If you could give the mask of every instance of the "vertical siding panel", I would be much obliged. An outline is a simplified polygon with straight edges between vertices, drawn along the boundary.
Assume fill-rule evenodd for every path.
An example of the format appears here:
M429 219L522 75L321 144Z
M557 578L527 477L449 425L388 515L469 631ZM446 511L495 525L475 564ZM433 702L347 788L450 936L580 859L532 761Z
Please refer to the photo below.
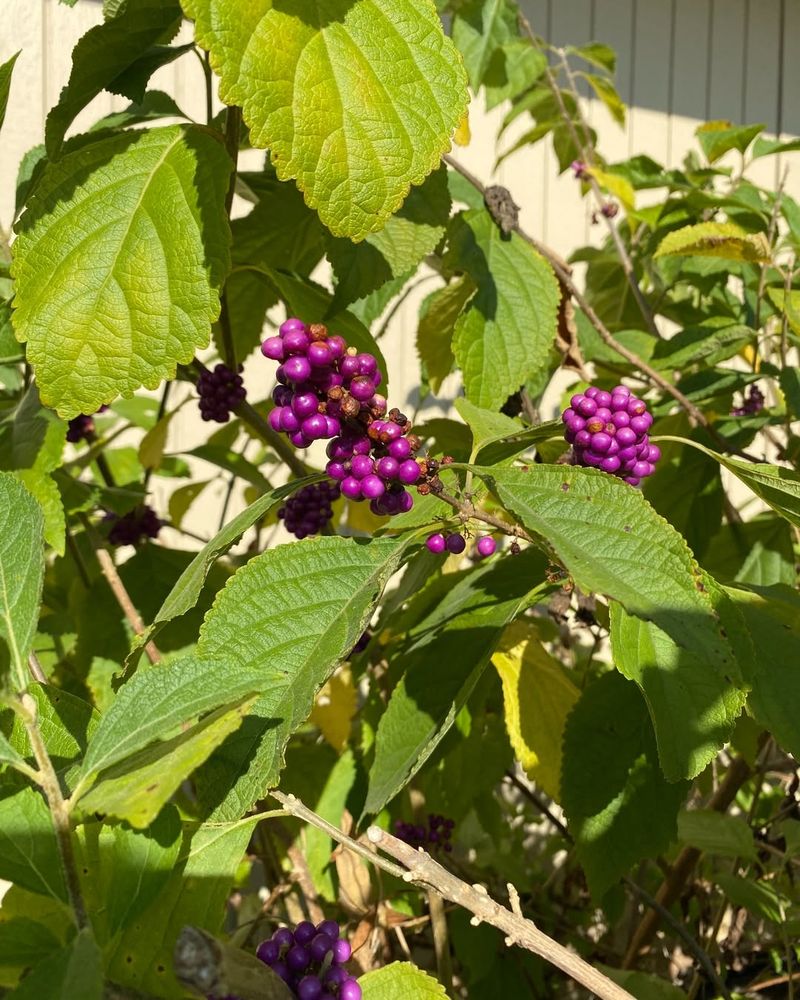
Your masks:
M671 36L671 4L662 2L655 4L642 0L637 0L635 48L633 63L633 96L629 127L631 154L646 152L660 163L666 162L668 152L668 130L665 112L669 105L670 73L670 54L668 42Z
M670 125L670 167L679 166L688 150L697 146L694 133L700 118L704 117L708 63L710 0L676 0L675 43L671 73L672 83Z
M3 14L7 30L0 33L0 61L6 62L16 51L21 50L14 69L7 111L0 143L0 223L7 232L13 220L15 196L15 181L20 160L26 151L43 140L43 108L42 52L43 8L40 4L31 4L31 0L6 0Z
M741 122L744 112L742 96L743 92L743 79L745 68L742 57L745 50L745 0L713 0L713 21L710 50L711 55L709 96L707 117L711 120L728 119L734 122Z
M781 8L780 0L749 0L749 15L747 27L746 86L744 97L744 123L766 123L768 133L777 133L779 116L778 99L779 95ZM777 156L757 159L748 170L747 176L756 183L766 186L775 186L778 182L779 161Z

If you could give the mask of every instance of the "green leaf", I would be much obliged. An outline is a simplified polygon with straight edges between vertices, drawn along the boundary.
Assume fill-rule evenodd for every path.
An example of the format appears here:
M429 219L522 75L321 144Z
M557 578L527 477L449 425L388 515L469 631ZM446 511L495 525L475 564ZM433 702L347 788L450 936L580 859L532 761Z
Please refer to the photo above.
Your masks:
M172 738L152 743L100 772L94 785L77 800L79 809L86 815L97 814L114 816L127 821L135 828L142 829L151 824L167 800L198 767L205 762L216 747L239 728L254 699L245 697L231 707L221 708L211 713L196 725ZM228 707L233 699L228 698Z
M744 696L732 686L731 678L739 678L735 655L720 630L709 591L710 581L704 580L683 538L645 502L639 491L599 471L566 466L531 465L527 471L514 469L476 470L505 505L528 528L544 536L581 589L617 599L629 613L642 619L641 624L628 619L627 627L648 638L640 660L634 643L628 668L638 681L665 688L656 707L645 690L656 724L662 766L670 781L696 775L727 737ZM673 697L686 706L685 721L678 732L668 706ZM674 676L676 667L696 684L697 701L688 696ZM693 721L701 717L705 724L698 730Z
M15 337L11 318L12 314L10 302L3 299L0 303L0 365L15 364L22 360L24 356L23 351Z
M475 292L475 286L465 274L429 295L421 307L416 342L417 350L426 372L432 391L438 393L444 380L451 372L454 362L452 342L455 325L467 302Z
M734 125L728 120L717 120L704 123L697 127L695 133L709 163L714 163L730 150L735 149L743 154L750 144L765 128L765 124L745 125Z
M562 802L593 897L599 900L610 887L638 861L666 851L677 834L676 820L678 809L688 790L687 783L669 784L659 770L652 730L643 698L635 685L611 671L603 675L586 689L567 720L564 738L561 784Z
M65 549L66 520L61 493L55 480L49 474L36 469L18 470L16 476L40 505L44 518L44 541L63 557Z
M755 860L757 855L753 834L746 822L741 818L706 809L681 810L678 816L678 837L681 841L702 851L721 856Z
M158 666L138 671L119 691L112 705L105 714L89 743L80 773L81 786L90 783L92 776L144 748L155 740L168 739L183 729L188 721L221 706L230 705L261 690L279 677L279 667L257 674L251 667L227 658L185 657L167 666Z
M22 770L27 770L27 766L23 758L8 741L5 735L0 732L0 763L9 765L16 768L22 765Z
M14 685L19 692L27 688L29 677L27 658L32 645L38 620L44 568L44 550L43 539L44 521L41 508L21 483L12 474L0 473L0 641L7 646Z
M37 964L62 947L61 942L49 927L32 919L23 917L0 920L0 966L21 966L26 967Z
M0 129L4 122L9 98L13 69L20 52L19 50L9 59L0 65Z
M555 337L559 287L549 265L515 232L506 240L486 210L473 210L455 219L451 227L449 248L444 262L451 271L468 273L477 286L477 291L456 323L453 342L455 357L463 373L466 397L474 404L489 409L499 409L508 396L549 364L549 350Z
M768 729L785 749L800 756L800 722L796 709L800 693L800 600L794 587L780 586L747 589L727 588L726 592L737 608L750 642L740 659L746 666L747 679L751 686L748 703L751 712L760 724Z
M398 793L428 759L445 736L482 675L507 626L529 603L546 569L540 554L532 548L514 559L491 561L451 584L441 598L415 626L394 654L404 676L394 688L378 727L364 814L376 814Z
M443 986L435 978L408 962L395 962L368 973L357 980L361 986L363 1000L441 1000L447 996Z
M533 86L546 70L547 62L545 55L533 47L527 39L516 38L508 41L494 51L484 76L484 84L487 110L491 110L506 100L513 99Z
M788 366L781 369L779 377L781 390L784 396L789 413L796 418L800 418L800 367L792 367Z
M712 457L748 487L765 503L795 526L800 527L800 475L793 470L765 463L753 463L720 454L696 441L679 438L673 438L681 443L690 445Z
M619 125L624 126L626 118L626 109L624 104L612 83L604 77L588 73L580 73L590 85L596 95L603 103L613 118Z
M531 427L523 425L520 421L495 412L477 407L464 398L460 398L455 401L455 406L459 414L471 429L473 438L472 455L483 464L493 465L516 455L533 445L553 437L562 438L563 425L560 420L554 420Z
M409 539L374 538L367 542L339 537L321 537L274 548L252 559L230 579L206 618L197 647L201 657L225 656L234 658L242 669L281 673L256 704L237 737L228 741L199 775L201 800L214 800L214 818L224 820L238 817L277 782L288 737L310 714L314 696L339 661L346 657L360 637L384 585L402 561Z
M27 692L36 704L37 724L44 744L57 772L65 771L85 752L89 738L95 730L99 717L90 704L65 691L50 685L32 683ZM28 737L23 723L17 715L7 710L11 723L9 742L20 755L26 758L32 758Z
M133 125L142 124L168 117L188 118L170 95L158 90L151 90L144 93L141 99L120 111L113 112L98 120L89 130L91 132L126 128Z
M783 924L786 919L786 913L791 904L788 899L765 882L757 882L731 875L717 875L715 880L729 902L735 905L744 907L756 915L777 924Z
M737 666L732 649L725 643L729 666L728 674L718 666L715 670L703 647L693 648L672 630L671 635L651 622L629 615L616 602L611 605L611 634L614 662L621 673L639 686L645 696L655 729L661 766L669 781L693 777L701 772L730 738L736 721L745 703L746 695L733 684ZM723 647L722 631L718 626L718 644Z
M290 315L301 316L306 324L317 322L325 323L332 332L342 335L357 351L370 353L376 357L383 379L381 391L385 396L389 381L389 374L385 359L379 346L366 327L353 313L346 311L333 312L333 296L325 289L311 280L304 279L275 270L264 271L285 302Z
M159 893L122 933L109 949L106 973L112 981L160 997L176 997L183 993L172 972L172 955L178 933L187 923L215 932L219 930L224 916L230 889L256 822L254 818L231 824L209 824L187 833L178 861L168 882Z
M480 89L495 51L515 35L516 19L515 12L506 0L469 0L459 6L453 19L452 37L464 60L471 88L476 92Z
M682 989L652 974L620 969L599 965L599 969L614 982L625 989L638 1000L685 1000L686 994Z
M754 263L769 263L771 259L771 250L767 240L763 233L749 233L734 223L706 222L694 225L686 226L669 233L661 242L654 255L655 258L672 255L710 257L720 257L724 259Z
M79 997L83 1000L102 1000L104 983L102 954L89 927L80 930L68 946L47 959L36 967L10 996L14 1000L41 1000L44 996L49 1000L72 1000Z
M181 14L179 4L173 0L128 0L117 16L92 28L79 40L72 53L72 67L68 84L63 88L58 102L48 114L45 129L45 142L48 156L52 159L56 158L67 130L79 112L104 89L117 93L125 92L115 83L115 79L160 39L173 35L179 27ZM126 94L131 100L142 99L143 93L137 96Z
M794 586L796 578L792 540L792 530L787 521L768 513L744 523L725 523L711 540L702 560L703 566L717 579L724 583L729 582L767 586L778 584Z
M415 270L425 256L434 250L444 235L451 209L451 202L447 179L447 168L443 166L431 174L421 186L413 188L400 209L391 217L380 231L369 235L359 244L346 239L330 239L328 249L328 257L332 265L336 281L335 297L330 310L337 312L352 302L368 295L390 280L406 275Z
M579 47L568 46L566 50L568 54L576 55L595 66L613 74L616 68L616 52L607 45L594 41Z
M65 442L66 426L52 411L42 406L36 386L32 386L24 395L18 405L0 424L0 467L9 471L26 470L36 470L47 473L60 467Z
M299 0L289 8L272 0L257 0L245 9L231 0L184 0L185 13L194 18L197 42L210 52L212 65L221 78L220 96L225 103L241 106L253 146L269 148L280 180L294 179L331 233L357 240L380 228L401 205L411 184L419 184L435 168L465 110L467 99L465 74L455 47L445 36L431 0L333 0L323 9L311 0Z
M207 129L172 126L148 131L132 131L90 144L48 167L17 226L12 272L17 281L14 320L18 338L28 341L28 359L35 369L42 400L65 417L94 412L117 395L130 395L142 385L154 389L163 378L174 378L177 363L187 363L208 340L209 325L219 312L219 290L228 267L228 226L223 205L231 164L222 144Z
M740 324L731 324L726 319L722 325L718 323L686 328L670 339L657 341L652 357L653 365L660 369L684 370L689 364L700 363L711 366L715 365L734 356L744 347L755 340L757 331Z
M0 877L31 891L66 902L67 896L56 838L51 814L40 792L29 787L0 799Z
M303 486L316 482L320 477L309 477L303 480L295 481L271 491L260 498L235 517L200 550L181 575L144 635L138 639L137 645L144 645L158 630L158 626L184 614L196 605L212 564L240 540L243 534L266 516L276 506Z

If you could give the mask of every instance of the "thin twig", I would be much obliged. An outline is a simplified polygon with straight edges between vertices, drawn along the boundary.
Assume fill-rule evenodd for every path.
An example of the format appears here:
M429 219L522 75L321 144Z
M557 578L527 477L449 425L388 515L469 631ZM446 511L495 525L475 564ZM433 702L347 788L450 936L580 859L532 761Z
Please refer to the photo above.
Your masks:
M692 422L705 428L719 446L750 461L758 461L752 455L731 446L710 423L705 414L675 386L659 372L615 339L603 322L572 280L571 270L559 255L516 225L514 231L549 262L554 272L596 331L603 342L645 376L655 385L671 396L685 410ZM445 154L443 160L472 184L481 194L486 190L482 182L450 155Z
M103 545L96 532L86 517L82 514L81 518L101 569L117 601L133 631L138 636L145 632L145 626L120 576L109 552ZM146 654L152 665L161 661L161 655L154 642L150 641L144 647Z
M657 891L655 898L660 905L667 909L677 900L686 882L703 852L693 847L686 847L679 854L672 866L668 875ZM722 783L709 801L706 808L724 813L733 801L739 789L751 775L751 768L742 757L735 757ZM657 931L661 918L660 914L650 909L643 917L633 935L623 962L623 968L628 969L635 967L641 951L646 948Z
M531 921L494 901L482 885L469 885L448 871L421 849L416 849L376 826L372 826L366 831L370 841L407 867L404 881L436 892L441 896L473 913L473 924L487 923L505 932L507 946L518 945L541 957L604 1000L634 1000L629 993L575 954L544 933Z
M683 941L696 960L719 995L730 1000L730 994L722 982L708 954L680 921L675 918L670 911L628 876L622 876L623 885L648 906L656 911L677 937ZM550 821L569 843L574 843L573 838L565 824L556 816L536 791L523 783L512 770L508 770L505 777Z
M443 898L436 892L429 892L427 895L437 967L437 977L449 996L452 990L453 978L452 962L450 951L448 927L447 920Z
M232 170L228 190L226 194L225 205L226 215L230 218L235 191L238 166L239 140L242 119L240 107L235 106L229 106L226 111L225 124L225 145L232 162ZM224 358L226 366L232 371L237 371L237 359L227 299L227 287L222 290L220 302L220 311L219 324L222 337Z

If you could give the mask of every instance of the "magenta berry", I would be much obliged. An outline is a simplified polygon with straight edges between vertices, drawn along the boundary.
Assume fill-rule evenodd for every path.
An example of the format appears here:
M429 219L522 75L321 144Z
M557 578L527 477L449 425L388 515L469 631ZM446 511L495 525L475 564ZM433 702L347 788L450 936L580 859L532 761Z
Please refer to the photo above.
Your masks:
M426 546L431 553L440 554L444 552L446 548L446 540L444 535L440 533L431 534L426 541Z
M306 325L292 317L280 326L279 336L267 338L262 345L262 354L279 363L276 373L278 385L273 391L274 409L269 416L270 427L286 435L297 448L308 448L315 440L328 439L327 454L330 461L325 471L340 485L341 493L351 501L368 500L374 513L382 516L407 512L413 505L413 498L405 488L420 482L421 470L413 456L419 445L418 439L411 435L411 422L397 409L387 411L386 399L376 392L382 381L376 358L369 353L359 353L338 335L330 335L323 324Z
M619 385L609 392L590 385L584 393L577 393L570 398L570 405L562 414L565 440L572 445L572 454L575 464L595 468L616 476L635 486L654 471L654 466L660 457L660 450L649 443L648 432L654 421L644 401L632 395L627 387Z
M489 557L496 551L497 545L495 539L488 535L479 538L476 544L477 553L482 557Z

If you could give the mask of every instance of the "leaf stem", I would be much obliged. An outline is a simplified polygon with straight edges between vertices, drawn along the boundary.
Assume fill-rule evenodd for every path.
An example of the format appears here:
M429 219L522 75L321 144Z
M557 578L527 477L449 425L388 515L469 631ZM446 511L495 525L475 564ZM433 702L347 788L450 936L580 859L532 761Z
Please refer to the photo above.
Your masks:
M89 926L80 885L74 852L68 807L64 799L58 778L40 732L36 702L29 694L22 694L19 705L34 757L38 766L38 779L47 800L52 819L68 895L78 929Z

